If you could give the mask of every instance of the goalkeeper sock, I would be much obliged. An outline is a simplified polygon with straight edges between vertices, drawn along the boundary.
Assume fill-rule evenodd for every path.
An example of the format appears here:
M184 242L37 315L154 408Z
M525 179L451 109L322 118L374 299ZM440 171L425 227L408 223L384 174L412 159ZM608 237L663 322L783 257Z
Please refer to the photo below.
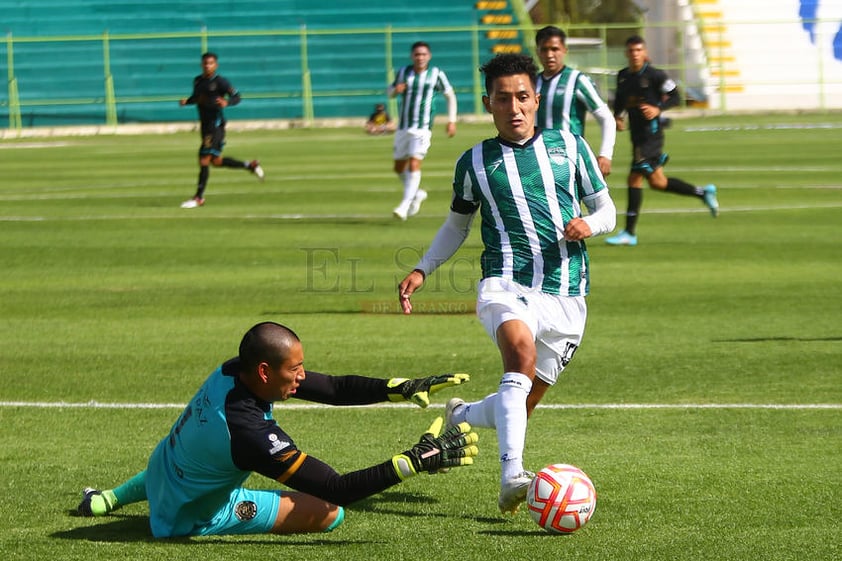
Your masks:
M147 500L145 481L146 471L144 470L113 489L113 495L115 500L115 504L114 508L121 506ZM102 493L111 492L112 491L106 491Z
M530 378L522 373L508 372L503 375L499 386L497 406L495 410L495 418L503 481L510 479L524 471L522 459L525 440L527 421L526 401L532 385Z

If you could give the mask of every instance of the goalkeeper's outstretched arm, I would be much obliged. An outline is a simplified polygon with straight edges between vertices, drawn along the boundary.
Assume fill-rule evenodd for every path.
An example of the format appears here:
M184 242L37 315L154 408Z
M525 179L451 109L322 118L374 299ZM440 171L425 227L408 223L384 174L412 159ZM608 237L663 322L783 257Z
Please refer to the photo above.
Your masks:
M307 371L294 396L300 399L332 405L363 405L388 401L396 402L410 401L422 407L429 406L431 395L445 388L466 383L471 379L467 373L449 373L413 379L403 378L380 379L354 375L332 376L316 372Z
M344 474L340 474L327 464L316 458L304 455L303 460L293 474L283 477L279 481L294 489L317 497L337 505L344 506L376 494L406 479L423 472L433 472L446 468L470 465L478 452L477 443L478 437L466 422L453 427L439 435L443 419L437 418L418 443L411 448L378 465Z

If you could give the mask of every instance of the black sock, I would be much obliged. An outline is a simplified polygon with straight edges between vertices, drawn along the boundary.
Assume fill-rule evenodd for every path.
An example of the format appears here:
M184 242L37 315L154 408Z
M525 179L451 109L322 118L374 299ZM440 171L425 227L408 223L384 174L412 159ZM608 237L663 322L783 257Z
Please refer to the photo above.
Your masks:
M200 166L200 171L198 179L197 189L195 197L201 199L204 194L209 175L209 166Z
M628 200L626 218L626 232L631 235L635 235L636 226L642 204L643 194L643 189L640 188L628 187Z
M705 192L700 188L692 185L676 178L668 178L667 182L666 191L681 195L692 196L703 198Z
M222 161L222 166L224 167L239 168L243 168L247 167L246 163L242 161L232 158L224 157Z

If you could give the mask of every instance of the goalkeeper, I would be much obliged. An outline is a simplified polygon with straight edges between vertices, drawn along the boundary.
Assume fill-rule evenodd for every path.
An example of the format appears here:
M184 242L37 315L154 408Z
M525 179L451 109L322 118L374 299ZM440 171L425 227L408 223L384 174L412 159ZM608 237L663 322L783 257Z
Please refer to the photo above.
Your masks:
M469 381L468 374L448 374L419 379L379 379L360 376L331 376L305 370L302 343L293 330L271 321L254 325L241 340L239 356L224 363L208 377L151 456L146 469L112 490L85 489L78 513L84 516L101 516L127 504L148 500L151 530L155 537L275 533L281 534L329 531L343 523L345 512L343 506L375 494L419 473L471 464L477 452L477 436L466 422L441 433L442 419L438 418L416 445L380 464L340 475L326 463L303 452L273 418L273 402L296 398L332 405L360 405L386 401L412 401L425 408L432 392ZM241 486L253 471L295 490L252 490Z

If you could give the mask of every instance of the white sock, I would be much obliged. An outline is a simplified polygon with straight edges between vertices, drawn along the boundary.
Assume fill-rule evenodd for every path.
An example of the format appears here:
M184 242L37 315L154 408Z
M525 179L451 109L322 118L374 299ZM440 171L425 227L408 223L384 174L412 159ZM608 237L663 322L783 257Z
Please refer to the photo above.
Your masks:
M507 372L502 377L498 391L497 404L494 412L502 472L502 482L510 479L523 471L523 452L525 444L527 421L526 400L531 389L532 383L528 376L515 372Z
M497 393L486 396L482 401L467 404L458 411L454 416L454 420L457 422L467 421L472 427L495 428L495 422L494 413L497 402Z
M404 188L403 199L400 206L406 205L408 206L412 201L417 193L421 182L421 170L417 171L407 171L402 173L401 176Z

